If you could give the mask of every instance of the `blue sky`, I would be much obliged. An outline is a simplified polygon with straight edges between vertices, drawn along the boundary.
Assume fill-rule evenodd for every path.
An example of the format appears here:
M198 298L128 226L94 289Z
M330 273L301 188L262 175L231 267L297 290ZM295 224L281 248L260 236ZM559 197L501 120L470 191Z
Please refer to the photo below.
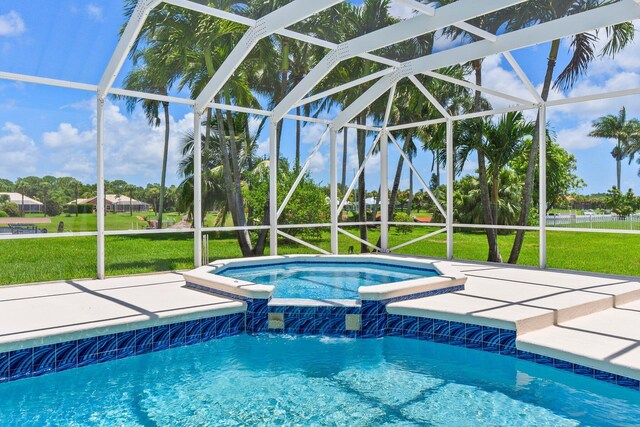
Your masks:
M32 0L28 2L0 2L0 71L26 74L96 84L114 49L123 20L121 3L113 0L82 1L78 0ZM95 98L93 93L0 80L0 177L12 179L23 176L47 174L73 176L87 182L95 182ZM598 116L616 112L623 104L631 117L640 117L640 97L636 96L554 108L549 110L549 122L558 135L558 142L577 156L579 175L589 184L584 193L607 191L615 181L615 164L609 153L614 142L587 137L591 121ZM162 128L150 128L139 109L129 114L120 101L109 100L105 117L107 125L105 169L106 179L125 179L140 185L160 180ZM568 93L552 93L551 99L640 87L640 38L636 43L614 59L597 60L583 79ZM486 59L484 65L484 82L486 86L525 98L531 98L507 62L498 56ZM170 164L168 182L177 184L180 179L175 173L178 159L180 137L192 127L192 116L188 108L172 104ZM535 86L540 87L545 69L548 44L516 51L515 56ZM312 162L311 170L314 178L327 182L329 163L328 147L326 143ZM624 189L631 188L640 193L639 165L624 163L622 180ZM303 155L309 153L324 130L324 125L303 126ZM283 154L293 159L294 131L293 122L285 121ZM355 131L350 131L348 148L348 182L356 169ZM415 165L428 181L432 159L427 153L419 153ZM378 159L373 157L367 175L370 189L378 186ZM393 3L392 12L399 16L408 16L410 11ZM567 42L562 46L558 69L566 63ZM260 153L266 154L266 132L260 136ZM398 155L391 151L389 169L394 170ZM127 64L114 85L118 88L129 65ZM495 107L507 106L506 102L490 98ZM401 187L408 186L408 174L405 167ZM441 40L438 47L443 48L456 42ZM476 163L469 162L467 172L473 172Z

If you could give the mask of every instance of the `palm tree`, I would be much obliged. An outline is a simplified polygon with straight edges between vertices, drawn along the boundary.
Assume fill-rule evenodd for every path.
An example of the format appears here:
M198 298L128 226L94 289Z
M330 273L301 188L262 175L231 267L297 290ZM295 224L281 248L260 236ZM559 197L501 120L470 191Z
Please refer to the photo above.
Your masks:
M501 117L497 123L490 121L485 121L483 132L484 137L483 150L489 163L487 169L488 174L490 179L489 183L491 190L490 194L492 213L494 224L498 224L498 216L499 212L498 208L500 185L500 174L522 148L525 138L530 138L534 131L534 123L526 121L521 112L509 112Z
M612 139L616 139L616 145L611 152L612 157L616 160L616 178L617 188L621 190L621 162L630 152L630 143L632 138L640 133L640 121L636 119L631 119L627 120L626 110L623 106L619 111L617 115L610 114L598 118L592 122L593 129L588 135L594 137Z
M581 75L585 74L591 62L597 57L609 56L613 57L633 41L635 31L633 23L627 22L604 28L606 42L599 52L596 51L602 32L590 33L580 33L572 36L571 45L572 54L568 63L554 81L553 77L557 61L561 39L553 40L550 45L546 70L541 93L541 98L546 102L552 83L555 88L562 90L569 90ZM565 0L561 1L547 0L541 0L533 2L528 2L516 7L516 11L509 25L510 29L517 29L530 24L532 20L545 22L597 7L603 3L598 0ZM518 226L523 226L527 225L533 197L533 190L539 145L539 116L538 116L532 142L530 149ZM518 230L513 245L508 262L516 265L524 240L525 230Z
M152 44L145 49L134 53L134 67L125 78L124 83L126 89L156 94L166 96L179 74L176 67L171 64L162 53L162 44ZM133 112L139 102L150 126L160 126L164 120L164 139L160 188L158 208L158 221L157 228L161 230L164 206L170 127L169 102L126 97L125 102L128 112ZM162 105L163 115L163 120L160 120L159 109Z

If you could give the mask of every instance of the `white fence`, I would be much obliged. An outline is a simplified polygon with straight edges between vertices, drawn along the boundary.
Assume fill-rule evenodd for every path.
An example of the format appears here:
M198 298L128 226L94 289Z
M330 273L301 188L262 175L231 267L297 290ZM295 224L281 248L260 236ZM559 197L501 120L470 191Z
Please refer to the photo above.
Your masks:
M614 214L577 215L546 215L546 227L562 227L618 230L624 229L631 230L640 230L640 214L636 213L625 217Z

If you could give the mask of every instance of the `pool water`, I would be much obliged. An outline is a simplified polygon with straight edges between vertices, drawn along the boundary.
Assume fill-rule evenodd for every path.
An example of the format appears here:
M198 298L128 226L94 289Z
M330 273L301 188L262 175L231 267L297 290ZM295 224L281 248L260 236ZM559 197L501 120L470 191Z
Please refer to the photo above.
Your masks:
M525 361L436 343L398 338L363 340L336 338L239 335L232 337L0 385L0 425L31 426L120 425L139 426L331 425L338 426L420 425L439 426L516 426L637 425L640 418L640 397L638 392Z
M223 276L255 283L276 286L272 297L279 298L343 299L359 299L358 289L361 286L366 286L397 282L427 277L437 276L438 272L433 269L396 266L388 264L366 263L345 263L307 262L295 262L267 265L229 267L215 273Z

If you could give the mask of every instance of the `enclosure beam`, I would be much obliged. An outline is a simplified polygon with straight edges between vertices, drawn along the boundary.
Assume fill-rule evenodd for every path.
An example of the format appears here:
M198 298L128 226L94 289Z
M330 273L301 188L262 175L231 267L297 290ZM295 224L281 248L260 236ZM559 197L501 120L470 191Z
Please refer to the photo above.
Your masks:
M397 73L393 73L383 77L368 90L342 111L334 120L332 126L338 129L343 124L348 122L378 98L395 83L403 77L466 62L496 54L526 47L556 39L564 38L577 33L586 32L635 19L640 18L640 7L632 0L624 0L584 12L529 27L500 35L495 42L484 40L407 61L401 64Z
M366 164L372 155L378 142L380 139L382 132L380 132L376 137L373 142L367 154L355 175L348 189L344 195L342 200L338 208L338 213L340 213L343 209L348 200L348 199L356 184L361 173L363 173Z
M343 1L341 0L295 0L257 20L255 24L249 28L228 56L218 68L216 72L196 99L196 108L199 112L203 111L249 54L255 45L262 39L272 34L278 30L284 28ZM277 117L277 121L283 117Z
M503 55L524 85L537 102L544 102L541 96L535 88L528 77L524 71L519 65L515 58L514 58L510 52L506 51L507 52L503 52Z
M380 244L381 252L388 252L389 245L388 241L389 219L389 208L388 185L388 134L386 130L382 132L380 140L380 198Z
M97 197L96 209L97 223L97 279L105 279L105 198L104 175L104 140L105 134L104 105L105 100L97 96L96 125L96 135L97 143L96 147Z
M392 141L397 148L400 154L404 159L404 160L422 184L425 190L434 203L436 207L445 218L446 216L446 212L441 205L429 187L427 183L419 172L415 167L404 151L401 146L393 136L388 132L388 136Z
M449 119L450 115L446 110L440 103L426 88L414 75L409 76L409 78L414 85L429 101L438 111L444 118Z
M429 72L422 73L428 76L434 78L465 87L474 90L486 93L494 96L499 97L515 102L519 104L530 104L531 101L498 91L487 87L474 84L465 80L458 79L439 73L431 71L427 71Z
M106 97L137 38L143 26L145 21L151 10L161 3L161 0L139 0L122 34L115 50L101 77L98 87L98 98L104 99Z
M547 195L547 167L546 150L547 146L546 129L546 107L544 104L539 107L539 127L538 131L539 135L539 215L539 267L542 269L546 268L547 262L547 242L546 225Z
M270 236L270 255L277 255L277 242L278 238L277 229L277 221L278 217L277 210L277 180L278 176L277 171L278 164L277 151L277 122L270 119L269 128L269 214Z
M453 4L438 8L438 14L432 17L422 14L366 34L341 44L327 54L287 95L273 110L273 115L277 121L288 112L332 70L342 61L372 51L441 29L454 24L526 1L527 0L493 0L489 2L479 2L475 0L459 0ZM351 118L343 123L350 122ZM386 92L387 88L380 93Z
M288 192L285 198L281 204L277 212L277 217L279 218L293 195L296 189L304 177L311 164L311 162L314 157L320 149L329 130L329 128L327 127L314 147L297 176L294 182Z
M446 190L446 228L447 232L446 245L447 259L453 259L454 250L453 233L453 199L454 167L453 127L453 121L449 118L446 123L446 171L447 175Z
M199 112L194 109L194 133L193 154L194 162L193 185L193 205L194 241L194 264L196 268L202 266L202 155L201 132L201 116Z
M337 255L339 252L338 239L338 212L337 208L338 198L338 169L337 146L337 130L331 130L330 133L330 214L331 228L330 232L331 248L331 253Z

